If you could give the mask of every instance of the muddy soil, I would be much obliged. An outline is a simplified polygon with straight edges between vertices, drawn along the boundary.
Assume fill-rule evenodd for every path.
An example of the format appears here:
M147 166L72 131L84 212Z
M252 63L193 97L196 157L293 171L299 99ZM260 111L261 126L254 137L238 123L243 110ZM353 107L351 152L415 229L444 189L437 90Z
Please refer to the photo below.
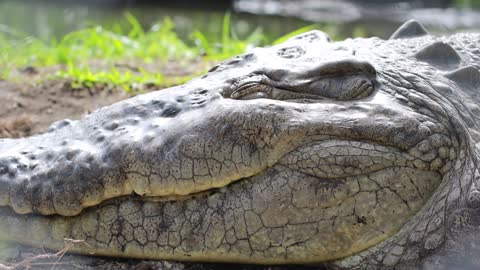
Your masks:
M132 95L118 89L111 89L104 91L100 89L89 90L83 89L73 89L69 81L59 80L52 80L36 84L32 84L27 82L20 82L0 81L0 137L8 137L13 138L29 136L43 132L54 122L63 119L79 119L83 116L99 108L113 103L131 96Z
M53 122L64 119L70 119L75 120L99 108L138 94L161 89L166 86L150 85L141 85L134 92L128 93L117 87L106 85L96 85L91 88L74 88L71 81L62 79L42 79L52 77L58 70L64 70L66 66L56 66L38 69L34 67L27 67L11 72L14 79L0 80L0 138L15 138L33 135L46 131ZM139 67L149 72L161 71L164 76L168 78L187 76L198 74L198 70L204 70L214 62L204 62L200 59L194 59L188 64L175 62L144 64L140 65L128 62L112 64L99 61L91 61L90 65L93 71L108 70L113 66L120 71L139 72Z

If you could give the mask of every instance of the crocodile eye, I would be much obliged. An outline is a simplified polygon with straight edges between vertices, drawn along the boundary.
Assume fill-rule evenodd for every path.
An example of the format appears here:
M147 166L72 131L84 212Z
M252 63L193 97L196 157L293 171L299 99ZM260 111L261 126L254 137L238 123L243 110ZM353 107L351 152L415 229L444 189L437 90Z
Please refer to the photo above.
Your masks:
M279 100L289 100L312 99L322 99L322 97L314 95L297 92L281 89L266 84L260 83L250 83L240 87L231 94L231 98L235 99L246 100L263 98Z
M302 102L310 100L329 99L346 101L364 98L372 94L375 88L376 82L376 70L370 63L347 59L345 60L328 63L324 63L315 68L304 70L300 72L290 72L286 70L278 69L266 71L248 76L239 80L233 87L233 91L230 95L230 98L237 99L247 99L266 98L278 100L302 100Z
M253 82L242 85L233 92L230 97L234 99L248 100L251 99L265 98L279 100L319 100L323 99L346 100L354 100L366 97L373 93L375 82L366 78L355 76L338 78L334 77L329 78L325 78L311 82L307 84L290 89L286 88L285 89L273 86L266 83Z

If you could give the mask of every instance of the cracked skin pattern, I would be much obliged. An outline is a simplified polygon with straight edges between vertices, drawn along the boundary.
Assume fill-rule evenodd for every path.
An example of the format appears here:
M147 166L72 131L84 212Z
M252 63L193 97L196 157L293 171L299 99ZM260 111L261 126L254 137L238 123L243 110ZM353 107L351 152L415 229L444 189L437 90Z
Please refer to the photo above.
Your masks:
M63 238L84 239L89 244L72 247L71 252L118 257L265 264L286 264L323 263L326 267L338 269L367 269L411 268L445 255L450 263L471 251L465 244L474 239L480 220L477 208L480 203L478 187L477 149L479 140L480 34L464 34L442 37L429 36L420 24L411 20L393 34L390 40L363 38L334 42L323 32L313 31L295 37L282 44L268 48L258 48L213 67L207 74L184 85L135 97L98 110L79 121L56 122L47 133L27 138L0 140L0 239L58 250L64 246Z

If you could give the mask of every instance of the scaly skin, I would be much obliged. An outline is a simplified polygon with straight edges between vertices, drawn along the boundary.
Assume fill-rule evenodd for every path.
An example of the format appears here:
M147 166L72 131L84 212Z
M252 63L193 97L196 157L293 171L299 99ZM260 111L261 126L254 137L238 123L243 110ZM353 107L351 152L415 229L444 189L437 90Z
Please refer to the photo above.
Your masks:
M477 156L479 117L480 60L480 34L461 34L445 37L429 36L417 22L408 22L388 40L373 38L332 42L323 32L315 31L300 35L274 47L260 48L222 63L203 76L184 85L135 97L101 109L78 121L57 122L48 133L28 138L0 140L0 239L61 250L64 238L85 240L89 245L76 245L71 251L79 253L134 258L237 262L262 264L319 263L338 269L408 268L431 263L453 264L475 251L476 226L480 225Z

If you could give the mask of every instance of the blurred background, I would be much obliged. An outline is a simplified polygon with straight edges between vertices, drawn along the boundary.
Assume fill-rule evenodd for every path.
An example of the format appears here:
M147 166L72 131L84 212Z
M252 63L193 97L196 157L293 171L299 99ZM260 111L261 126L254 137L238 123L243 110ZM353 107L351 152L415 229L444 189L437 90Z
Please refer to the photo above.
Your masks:
M171 1L151 0L50 0L46 1L36 0L5 0L0 3L0 24L7 26L45 40L55 38L59 39L67 33L95 25L107 28L117 27L126 10L135 16L144 29L149 29L166 17L171 18L175 26L175 30L182 39L188 39L188 35L194 30L199 30L207 36L212 36L220 33L223 16L228 11L232 11L231 28L239 38L244 38L255 30L260 31L268 38L277 37L302 27L316 23L338 38L353 36L371 36L388 37L401 22L414 18L420 21L431 31L440 33L464 31L479 31L480 24L480 0L335 0L201 0L194 1L182 0Z

